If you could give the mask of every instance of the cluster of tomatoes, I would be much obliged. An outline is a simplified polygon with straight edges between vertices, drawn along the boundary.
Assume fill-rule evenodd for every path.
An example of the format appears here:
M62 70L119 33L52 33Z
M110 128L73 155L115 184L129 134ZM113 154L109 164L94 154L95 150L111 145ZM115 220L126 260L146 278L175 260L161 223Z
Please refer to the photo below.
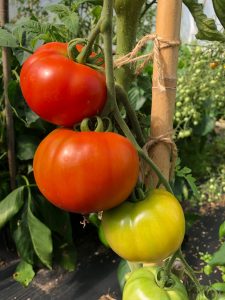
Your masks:
M116 133L110 132L97 132L91 131L83 132L73 131L73 125L80 122L85 118L95 116L101 112L106 102L107 92L105 77L103 73L83 64L79 64L68 57L66 43L53 42L42 46L32 55L27 59L22 68L20 78L22 92L26 101L32 110L42 118L59 126L42 141L36 151L33 164L34 176L38 187L43 195L56 206L67 211L85 214L102 211L102 226L105 237L111 248L124 259L134 262L146 262L157 263L168 257L180 247L184 236L185 222L182 209L176 198L166 191L157 189L151 191L144 200L137 202L125 201L133 191L138 180L139 172L139 158L136 149L128 139ZM142 268L138 273L131 274L124 288L124 300L157 299L163 295L161 299L188 299L183 285L174 277L173 284L166 288L160 288L155 281L156 268ZM143 288L143 281L136 286L143 274L147 282L151 281L152 289ZM142 296L135 294L142 289ZM145 293L147 298L143 298Z

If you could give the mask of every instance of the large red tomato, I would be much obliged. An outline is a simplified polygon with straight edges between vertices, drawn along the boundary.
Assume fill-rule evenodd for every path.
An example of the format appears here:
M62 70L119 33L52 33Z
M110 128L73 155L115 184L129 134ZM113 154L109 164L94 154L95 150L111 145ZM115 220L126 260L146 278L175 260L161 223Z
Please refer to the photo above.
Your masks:
M76 132L70 129L60 128L50 133L39 145L35 154L33 164L34 176L38 187L45 197L56 206L68 211L74 212L85 213L94 212L108 209L116 206L125 200L132 191L137 181L139 170L139 161L137 153L131 142L126 138L118 134L110 132Z
M107 94L104 74L85 65L77 63L70 59L67 54L67 43L52 42L42 46L32 55L26 60L22 67L20 75L20 82L23 95L30 108L42 118L56 125L69 126L81 121L83 118L93 116L99 113L102 109L106 101Z

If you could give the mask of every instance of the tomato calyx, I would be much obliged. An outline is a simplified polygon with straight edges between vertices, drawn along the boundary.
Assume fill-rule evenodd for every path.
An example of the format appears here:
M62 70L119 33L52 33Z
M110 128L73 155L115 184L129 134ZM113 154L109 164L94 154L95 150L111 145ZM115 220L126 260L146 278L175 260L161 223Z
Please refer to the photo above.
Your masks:
M104 72L104 68L102 66L104 63L104 59L103 50L99 45L95 44L100 51L99 53L92 52L92 47L88 47L88 40L83 38L78 38L71 40L68 44L67 49L67 53L69 58L74 61L81 64L84 64L98 71Z
M95 116L91 118L86 118L81 121L81 123L77 124L74 125L74 129L75 131L88 132L92 131L97 132L111 132L113 128L111 119L107 117L104 117L102 118L98 116Z
M174 287L175 283L174 279L168 275L166 273L164 269L163 268L159 268L159 269L155 277L156 284L161 288L166 289L168 288L169 289Z

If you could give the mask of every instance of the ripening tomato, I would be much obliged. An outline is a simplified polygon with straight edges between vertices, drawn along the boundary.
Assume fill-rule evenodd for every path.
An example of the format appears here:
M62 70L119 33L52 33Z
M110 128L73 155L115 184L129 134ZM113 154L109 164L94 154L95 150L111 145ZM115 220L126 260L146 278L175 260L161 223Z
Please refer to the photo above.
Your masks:
M86 213L99 211L111 208L119 204L125 200L132 191L136 183L139 172L139 160L137 152L132 143L126 138L118 134L110 132L76 132L70 129L60 128L50 133L39 145L35 154L33 164L34 176L38 187L45 197L52 203L58 207L70 212Z
M27 103L32 110L42 118L54 124L64 126L71 126L79 122L84 118L93 116L99 113L103 108L106 101L107 93L104 74L85 65L77 63L70 59L67 54L67 43L52 42L42 46L32 55L26 60L22 67L20 75L20 84L23 95ZM77 50L81 51L79 45Z
M184 237L185 229L185 220L182 208L177 199L170 193L161 189L156 189L151 191L144 200L134 203L127 201L114 208L103 212L102 219L102 224L105 237L110 246L118 255L126 260L136 262L143 262L158 263L172 254L180 247Z

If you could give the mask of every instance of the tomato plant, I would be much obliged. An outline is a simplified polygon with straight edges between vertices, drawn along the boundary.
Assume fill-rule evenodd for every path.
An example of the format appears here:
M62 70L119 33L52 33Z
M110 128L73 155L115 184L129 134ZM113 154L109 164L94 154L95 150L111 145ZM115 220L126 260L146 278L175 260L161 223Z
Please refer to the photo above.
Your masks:
M177 250L183 241L185 229L185 223L183 211L178 201L173 195L166 191L158 189L151 191L145 199L136 203L128 202L123 203L119 206L107 211L103 212L102 224L106 239L113 250L120 256L128 261L143 262L158 262L164 259Z
M63 128L55 130L46 137L40 144L35 154L33 164L35 180L40 190L47 199L55 205L67 211L86 213L108 209L118 205L128 197L135 185L138 177L139 167L139 161L137 153L134 147L128 139L118 134L110 132L76 132L72 130Z
M186 290L184 286L176 276L172 274L170 280L170 284L165 284L164 288L159 286L157 282L157 274L160 268L156 267L144 267L146 268L141 268L132 272L129 277L124 287L123 294L123 300L147 300L145 299L152 300L189 300Z
M42 46L32 55L26 60L22 67L20 75L20 82L23 95L30 108L42 118L57 125L67 126L71 126L76 123L81 121L83 118L92 116L98 114L102 109L106 101L106 87L104 74L89 67L89 66L77 63L70 59L67 54L67 43L51 42Z

